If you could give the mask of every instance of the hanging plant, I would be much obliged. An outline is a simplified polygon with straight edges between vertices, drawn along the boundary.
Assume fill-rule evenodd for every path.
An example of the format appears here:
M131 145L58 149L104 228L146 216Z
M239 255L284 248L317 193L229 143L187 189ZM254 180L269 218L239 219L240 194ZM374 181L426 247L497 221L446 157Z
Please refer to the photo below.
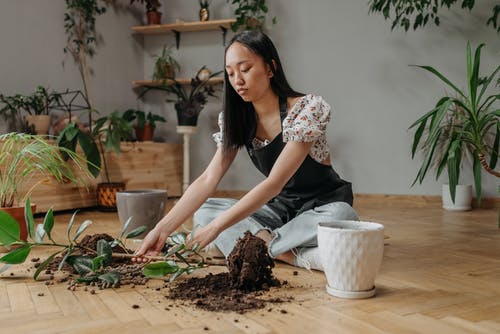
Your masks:
M236 22L231 25L232 30L235 32L239 30L264 30L265 26L266 16L268 12L268 8L264 0L226 0L227 3L231 2L231 4L237 6L234 12L236 18ZM272 25L276 24L277 20L275 16L272 19Z

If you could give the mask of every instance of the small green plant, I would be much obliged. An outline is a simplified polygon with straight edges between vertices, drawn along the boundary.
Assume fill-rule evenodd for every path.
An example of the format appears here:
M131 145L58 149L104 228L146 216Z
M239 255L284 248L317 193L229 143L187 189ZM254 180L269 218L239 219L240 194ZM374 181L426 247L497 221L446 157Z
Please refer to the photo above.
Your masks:
M210 4L210 1L208 0L199 0L200 9L208 9Z
M52 179L62 183L70 181L79 184L84 184L84 178L89 176L85 165L86 160L78 154L65 148L59 148L46 140L44 137L40 136L21 133L9 133L0 136L0 207L8 207L17 206L25 200L37 185ZM61 152L65 153L74 163L70 164L61 157ZM39 177L40 175L44 176L32 186L31 182L35 176ZM81 176L76 172L81 171Z
M232 30L235 32L239 30L264 30L265 24L266 16L268 12L268 8L265 0L226 0L227 3L231 2L232 5L236 5L236 8L234 12L236 18L236 22L231 25ZM276 24L277 20L275 16L272 19L272 24Z
M444 96L437 102L435 107L424 115L411 125L409 129L416 128L412 146L412 159L419 148L425 152L424 160L413 183L422 182L432 164L437 165L436 180L440 176L443 170L447 167L451 197L454 202L456 187L460 174L463 152L468 151L472 153L473 161L473 172L477 201L480 206L482 189L481 174L482 169L495 176L500 178L500 173L495 170L499 155L500 133L500 110L497 103L500 99L500 94L496 93L486 96L490 83L496 81L496 76L500 69L500 64L488 77L481 77L479 73L482 44L477 47L473 56L469 42L467 44L466 57L467 61L466 70L466 81L468 88L468 92L462 91L445 76L432 67L428 66L417 66L435 75L459 96ZM438 154L440 142L445 143L443 152Z
M120 152L120 144L122 140L130 139L132 135L132 126L120 115L118 111L114 111L110 115L101 117L102 118L97 119L91 136L96 139L99 145L105 176L108 183L111 182L109 175L106 159L106 152L114 151L118 155Z
M155 55L156 59L154 65L153 80L160 80L173 79L175 78L176 70L180 70L180 66L176 59L172 55L172 46L164 46L161 55Z
M129 232L125 233L131 221L131 217L126 221L122 228L120 236L111 241L103 239L98 240L96 249L88 249L78 243L78 239L92 223L90 220L85 220L74 230L76 211L72 216L66 228L67 243L56 242L53 237L52 231L55 223L52 208L47 212L42 223L35 226L35 221L31 209L29 197L25 204L25 217L28 229L28 241L20 241L20 229L18 223L6 212L0 210L0 244L10 249L13 245L17 247L0 258L0 263L6 264L0 269L0 273L6 270L12 265L24 263L32 249L42 247L59 248L42 261L32 277L37 280L42 271L60 254L61 260L58 265L58 270L62 269L65 263L71 266L80 276L76 282L102 282L106 286L119 286L121 274L109 268L113 258L131 258L135 255L128 253L116 253L112 251L118 244L127 252L124 240L134 238L140 235L146 230L146 226L141 226ZM144 266L143 273L149 277L162 277L171 273L171 281L185 273L190 274L195 270L204 267L203 257L197 252L198 246L189 249L185 244L186 233L177 233L169 237L167 244L171 249L163 256L150 259L162 262L150 263ZM193 260L193 254L199 261L194 265L186 260L189 255ZM92 255L79 255L83 253Z
M136 128L140 129L144 129L147 124L154 128L156 127L156 122L166 122L165 118L159 115L149 112L147 113L141 110L133 109L129 109L124 112L123 117L126 121L131 122L136 121Z

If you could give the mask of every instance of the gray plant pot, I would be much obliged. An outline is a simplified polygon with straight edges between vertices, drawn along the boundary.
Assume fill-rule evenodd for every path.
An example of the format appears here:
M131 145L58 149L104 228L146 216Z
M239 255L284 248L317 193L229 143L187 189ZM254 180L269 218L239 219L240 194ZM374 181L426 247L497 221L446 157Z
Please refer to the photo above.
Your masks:
M127 229L126 233L140 226L145 225L148 229L142 234L136 238L141 239L158 223L165 213L166 205L168 197L166 190L156 189L145 189L143 190L130 190L119 192L116 195L117 208L120 221L123 225L132 216L132 220Z

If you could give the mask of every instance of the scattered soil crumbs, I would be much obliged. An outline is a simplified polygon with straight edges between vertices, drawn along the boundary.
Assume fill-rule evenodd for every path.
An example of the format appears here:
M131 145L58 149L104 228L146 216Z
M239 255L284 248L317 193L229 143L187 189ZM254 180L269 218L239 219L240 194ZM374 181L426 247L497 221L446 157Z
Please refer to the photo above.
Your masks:
M272 270L274 263L267 253L267 248L264 241L248 232L240 239L228 258L228 265L229 273L211 274L201 278L194 277L178 283L170 289L169 298L191 301L197 307L211 311L232 311L243 313L250 310L263 308L267 302L278 303L289 301L280 298L264 299L257 298L271 287L279 287L282 283L272 276Z

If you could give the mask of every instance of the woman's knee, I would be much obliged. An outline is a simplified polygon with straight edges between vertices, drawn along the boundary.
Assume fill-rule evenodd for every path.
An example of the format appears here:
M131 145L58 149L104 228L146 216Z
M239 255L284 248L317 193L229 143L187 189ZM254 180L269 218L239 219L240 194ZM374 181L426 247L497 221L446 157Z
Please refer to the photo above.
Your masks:
M356 212L352 207L352 206L347 203L343 202L332 202L334 203L329 203L313 209L317 213L328 215L330 218L338 220L360 220Z
M205 226L209 224L209 223L223 212L232 207L237 200L225 198L209 198L202 205L194 214L193 219L195 225L201 226Z

